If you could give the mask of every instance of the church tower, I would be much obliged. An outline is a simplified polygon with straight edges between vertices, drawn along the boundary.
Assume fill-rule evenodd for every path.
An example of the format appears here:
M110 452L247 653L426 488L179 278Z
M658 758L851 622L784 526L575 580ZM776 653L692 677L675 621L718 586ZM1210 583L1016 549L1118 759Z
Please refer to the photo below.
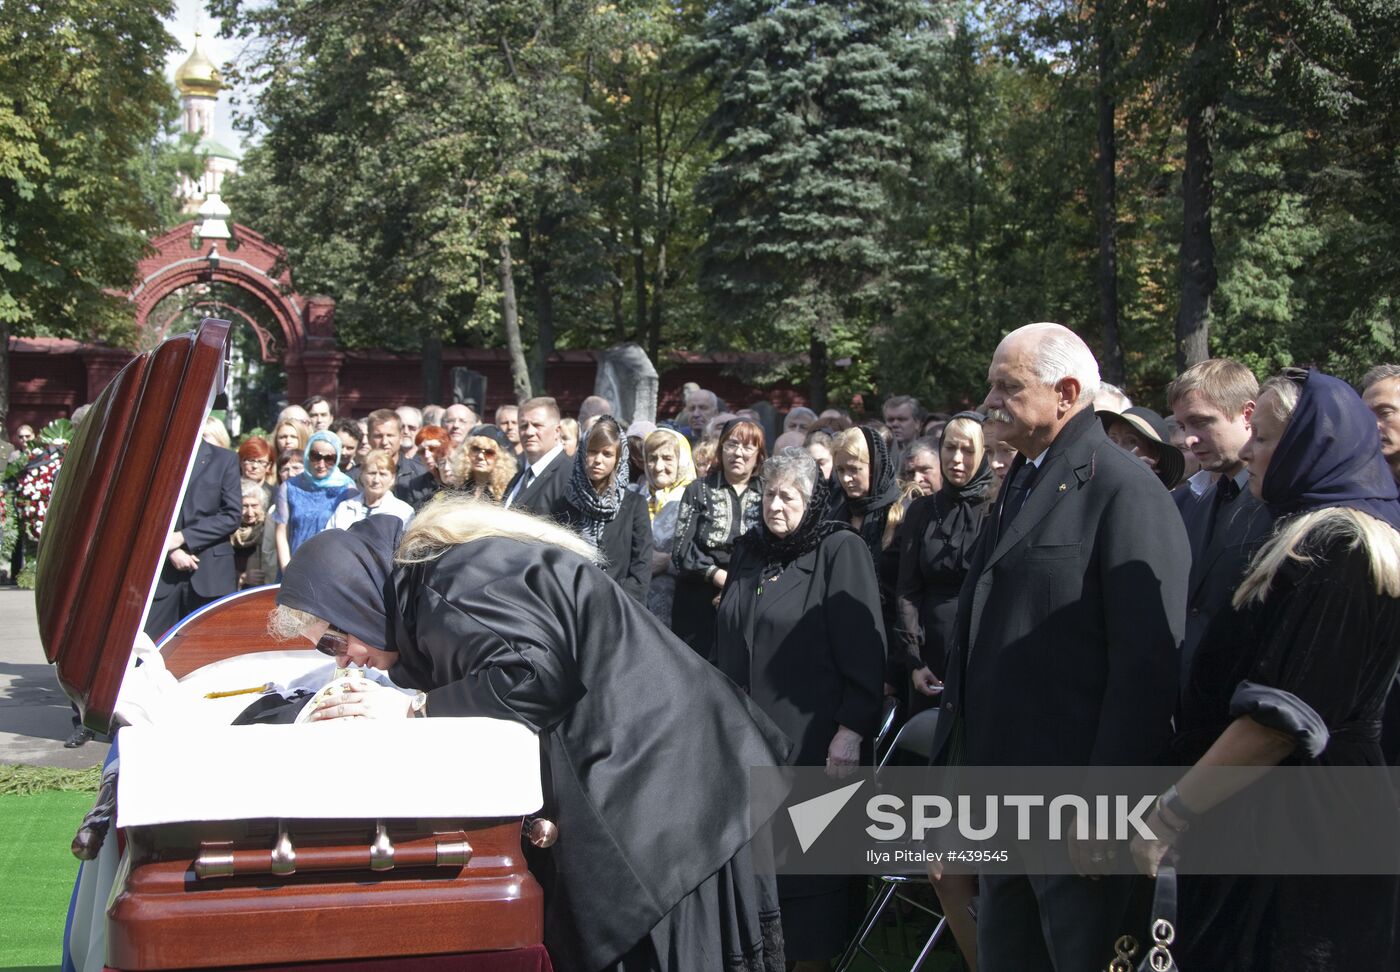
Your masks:
M209 196L218 196L225 176L238 170L238 153L213 139L214 114L223 82L218 68L203 50L201 34L196 33L193 47L188 57L175 71L175 83L180 94L183 108L183 131L198 136L197 151L205 156L205 170L198 182L187 178L182 181L181 192L184 213L195 213Z

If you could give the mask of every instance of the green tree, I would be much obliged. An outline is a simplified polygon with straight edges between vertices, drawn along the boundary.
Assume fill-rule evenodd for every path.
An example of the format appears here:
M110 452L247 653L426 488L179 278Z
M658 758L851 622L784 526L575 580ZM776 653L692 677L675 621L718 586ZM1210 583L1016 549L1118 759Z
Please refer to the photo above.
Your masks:
M908 176L901 133L903 116L913 95L914 65L930 34L923 4L901 0L823 0L807 3L734 0L714 6L699 45L699 63L715 75L719 98L709 124L718 155L698 187L700 201L708 210L707 237L700 259L701 284L714 316L745 327L754 346L809 354L810 399L816 407L825 406L831 347L868 330L871 317L882 318L892 305L890 272L895 256L888 233L891 190Z
M133 321L128 307L114 292L127 290L148 234L173 217L174 184L161 185L167 176L178 174L180 160L161 145L175 105L173 91L163 77L164 58L175 42L162 25L173 9L169 0L47 0L43 3L6 4L0 12L0 423L9 410L8 339L11 333L56 335L130 343Z

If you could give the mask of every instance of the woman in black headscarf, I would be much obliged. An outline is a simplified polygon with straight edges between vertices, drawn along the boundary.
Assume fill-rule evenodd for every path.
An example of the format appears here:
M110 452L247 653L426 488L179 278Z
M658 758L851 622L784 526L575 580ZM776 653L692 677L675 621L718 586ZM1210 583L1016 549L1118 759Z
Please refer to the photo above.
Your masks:
M288 570L271 623L275 635L306 638L334 649L338 661L388 669L396 684L421 690L417 699L367 686L332 694L314 717L484 716L519 721L540 734L547 816L558 823L558 842L542 853L528 847L532 871L545 889L545 943L559 972L707 969L777 972L784 964L772 877L757 877L750 855L749 769L783 763L790 745L737 687L677 641L658 621L597 569L589 545L561 525L469 498L445 495L419 513L393 554L394 535L372 519L307 541Z
M833 476L841 490L832 505L831 518L848 523L856 529L869 551L879 584L881 613L888 644L895 645L896 597L900 555L900 529L905 511L901 489L897 479L898 465L892 458L884 438L866 425L839 432L832 444ZM890 652L885 678L887 694L896 694L898 688L908 684L909 675L902 652Z
M868 552L850 526L825 519L828 485L811 456L796 448L784 450L763 465L763 522L741 538L734 551L718 613L717 663L796 744L793 765L825 766L829 775L842 776L870 757L871 741L880 716L885 645L876 580ZM852 894L863 890L863 883L837 877L779 877L787 958L822 963L844 948L851 935Z
M1265 382L1253 414L1251 438L1241 453L1248 465L1249 487L1279 519L1274 533L1234 595L1233 610L1214 617L1194 657L1183 694L1178 754L1195 766L1161 796L1147 826L1163 840L1132 842L1139 866L1151 874L1172 844L1188 854L1191 840L1235 811L1223 802L1242 786L1246 774L1210 775L1211 767L1384 766L1378 735L1382 709L1400 662L1400 503L1376 436L1374 417L1350 386L1327 374L1292 372ZM1223 972L1397 967L1396 920L1400 881L1393 872L1377 876L1317 876L1183 877L1180 891L1181 967ZM1366 817L1366 799L1358 790L1332 788L1333 778L1306 777L1319 791L1293 805L1267 808L1270 816L1346 833ZM1230 838L1250 833L1251 821L1231 820ZM1382 809L1394 812L1394 796L1385 785ZM1309 807L1324 808L1319 817L1305 817Z
M650 584L653 547L651 526L646 504L641 496L627 489L629 483L630 452L628 440L613 416L601 416L590 428L575 456L569 484L554 513L567 525L573 528L602 555L604 571L643 605Z
M902 531L897 589L897 648L905 654L912 681L911 715L935 704L944 679L960 590L990 502L994 479L982 434L982 415L973 411L956 414L944 427L938 447L943 486L933 495L915 499L908 509Z

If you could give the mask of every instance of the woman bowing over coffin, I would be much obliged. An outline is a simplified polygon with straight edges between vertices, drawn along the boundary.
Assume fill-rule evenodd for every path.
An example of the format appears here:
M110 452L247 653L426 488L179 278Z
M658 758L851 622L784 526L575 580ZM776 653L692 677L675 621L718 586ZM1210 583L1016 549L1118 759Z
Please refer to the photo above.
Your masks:
M421 511L396 547L391 518L371 518L348 531L324 533L303 545L288 568L270 624L275 635L307 638L346 662L389 670L396 684L421 690L417 699L370 685L332 694L312 717L488 716L522 722L541 735L547 815L557 822L559 839L549 850L531 854L532 870L545 889L545 944L558 970L782 970L783 950L772 875L758 875L750 853L749 769L783 764L790 746L779 731L735 686L689 649L594 564L590 545L564 527L476 500L447 496Z

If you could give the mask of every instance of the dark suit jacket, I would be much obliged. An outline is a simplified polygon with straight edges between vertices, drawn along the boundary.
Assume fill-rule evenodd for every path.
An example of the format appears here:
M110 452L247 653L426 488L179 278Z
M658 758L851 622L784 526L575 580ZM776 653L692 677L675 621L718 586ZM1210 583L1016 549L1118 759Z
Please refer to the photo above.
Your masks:
M395 482L393 488L394 495L399 499L410 504L417 510L436 492L436 480L432 481L432 489L428 489L421 477L426 476L431 480L431 476L425 464L416 458L405 458L401 456L397 460Z
M644 606L651 579L651 561L654 548L652 529L646 503L639 494L628 491L623 494L621 505L615 517L604 527L599 546L605 562L602 566L606 574L613 579L629 594ZM557 517L577 530L583 521L583 515L565 498L554 511Z
M242 501L238 460L234 452L201 442L174 529L183 532L186 548L199 558L200 565L188 578L195 592L205 598L219 597L237 591L237 576L230 536L239 527ZM161 573L161 584L176 583L187 578L170 566L167 559Z
M1234 499L1222 506L1217 516L1215 529L1207 542L1212 510L1215 500L1215 484L1199 496L1186 487L1173 495L1186 527L1192 557L1189 578L1185 635L1181 657L1180 676L1184 685L1198 644L1211 618L1221 611L1229 611L1234 592L1243 578L1250 561L1272 532L1273 520L1266 506L1251 493L1246 485Z
M1185 530L1170 496L1144 463L1110 443L1091 408L1070 419L1047 451L1022 510L1003 532L999 529L1000 501L993 510L972 557L959 600L955 642L934 751L940 761L987 765L1146 765L1166 757L1177 690L1177 659L1183 633L1189 553ZM1022 455L1008 473L1008 481L1026 460Z
M545 469L520 494L511 505L511 509L519 509L543 515L555 515L566 494L573 460L561 450ZM510 496L517 482L529 470L527 465L512 479L505 495Z

